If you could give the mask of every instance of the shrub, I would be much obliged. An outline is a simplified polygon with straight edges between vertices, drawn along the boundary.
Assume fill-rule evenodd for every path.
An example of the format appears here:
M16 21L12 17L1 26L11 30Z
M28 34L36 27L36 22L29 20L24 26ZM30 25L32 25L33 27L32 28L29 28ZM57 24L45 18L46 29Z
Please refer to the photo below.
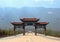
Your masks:
M0 37L4 37L9 36L20 34L23 32L21 31L15 31L15 34L13 30L0 30Z

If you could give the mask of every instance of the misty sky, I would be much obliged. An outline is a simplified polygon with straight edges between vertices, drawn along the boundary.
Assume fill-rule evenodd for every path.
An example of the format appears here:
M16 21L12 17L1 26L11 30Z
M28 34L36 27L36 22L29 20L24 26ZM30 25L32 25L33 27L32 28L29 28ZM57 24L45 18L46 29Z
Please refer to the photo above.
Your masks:
M20 18L31 17L33 17L40 18L40 22L43 21L49 22L49 26L48 24L47 28L51 28L49 29L60 31L60 0L0 0L0 29L3 28L1 29L6 29L13 28L11 24L11 22L19 21L20 23Z
M60 4L59 6L60 2L60 0L0 0L0 7L3 7L1 8L6 7L12 7L16 8L25 7L43 7L52 8L50 7L55 8L60 8Z

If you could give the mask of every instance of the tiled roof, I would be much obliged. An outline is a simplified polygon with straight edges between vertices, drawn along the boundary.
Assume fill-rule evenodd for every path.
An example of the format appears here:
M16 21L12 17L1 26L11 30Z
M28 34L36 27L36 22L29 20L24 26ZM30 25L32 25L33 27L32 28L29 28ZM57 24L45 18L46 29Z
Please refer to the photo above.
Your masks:
M19 25L23 23L21 22L12 22L11 24L15 25Z
M40 19L35 18L24 18L20 20L25 21L36 21Z

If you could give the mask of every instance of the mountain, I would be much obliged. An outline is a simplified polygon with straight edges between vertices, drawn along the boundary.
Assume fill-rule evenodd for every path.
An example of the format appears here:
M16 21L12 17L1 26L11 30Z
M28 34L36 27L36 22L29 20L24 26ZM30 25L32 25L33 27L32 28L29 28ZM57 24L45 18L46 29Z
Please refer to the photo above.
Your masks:
M19 22L20 20L20 18L31 17L35 18L33 17L40 18L40 21L46 21L50 23L47 25L47 29L56 30L56 31L60 31L60 8L51 8L37 7L27 7L17 8L13 8L7 7L5 8L0 8L0 29L6 29L13 28L13 27L10 22L16 21Z

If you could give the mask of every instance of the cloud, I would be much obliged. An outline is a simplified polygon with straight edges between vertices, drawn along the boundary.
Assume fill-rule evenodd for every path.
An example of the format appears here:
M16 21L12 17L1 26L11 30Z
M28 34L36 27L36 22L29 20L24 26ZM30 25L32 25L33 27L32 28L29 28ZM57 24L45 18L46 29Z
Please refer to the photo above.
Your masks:
M45 2L49 2L51 4L55 3L54 2L54 0L44 0Z
M55 0L33 0L36 1L42 1L49 2L53 2Z
M48 14L53 14L53 12L49 11Z
M17 0L0 0L0 7L18 7L23 6L23 1Z
M29 7L27 6L32 7L49 7L53 5L54 4L54 0L0 0L0 7L17 7L18 8L26 6Z
M33 0L36 2L45 2L49 4L53 4L54 2L54 0Z

